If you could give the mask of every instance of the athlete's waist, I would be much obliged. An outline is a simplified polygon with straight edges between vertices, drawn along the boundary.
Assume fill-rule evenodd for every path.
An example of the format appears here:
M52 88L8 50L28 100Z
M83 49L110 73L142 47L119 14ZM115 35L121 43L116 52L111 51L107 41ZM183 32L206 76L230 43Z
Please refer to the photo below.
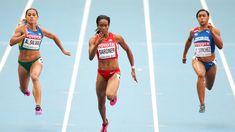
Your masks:
M120 68L118 67L119 68L111 69L97 69L99 73L100 72L120 72Z
M20 50L20 54L19 55L18 60L23 61L31 61L37 58L41 57L40 52L38 51L32 50L34 51L30 50Z
M119 67L118 60L119 59L109 59L107 60L98 60L98 69L117 69Z
M39 51L41 49L29 49L21 47L18 49L21 51Z
M108 58L103 59L98 57L98 61L109 61L112 60L110 61L114 60L118 60L118 56L114 57Z
M216 58L214 53L213 53L209 56L203 57L199 57L195 56L199 61L206 62L211 62L215 60L215 58Z

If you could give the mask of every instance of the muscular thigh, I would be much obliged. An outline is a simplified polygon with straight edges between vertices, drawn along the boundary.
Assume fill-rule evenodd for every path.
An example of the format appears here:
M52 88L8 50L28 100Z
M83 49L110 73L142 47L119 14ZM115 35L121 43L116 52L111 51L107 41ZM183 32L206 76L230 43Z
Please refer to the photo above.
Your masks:
M107 81L99 74L97 74L96 85L96 91L98 98L105 97L106 88L107 86Z
M120 74L119 73L115 73L108 81L107 88L106 92L109 93L116 93L119 86L120 81L119 77L120 79Z
M19 77L20 87L25 88L27 88L29 83L29 74L25 69L25 68L20 65L18 67L18 73Z
M40 74L42 70L43 66L42 62L39 60L35 62L34 62L31 67L30 70L30 76L33 77L39 77Z
M193 59L192 61L192 65L195 72L198 76L205 76L206 70L204 65L203 64L203 63L196 59Z
M206 85L209 89L210 88L213 86L215 80L216 74L216 65L213 65L206 73Z

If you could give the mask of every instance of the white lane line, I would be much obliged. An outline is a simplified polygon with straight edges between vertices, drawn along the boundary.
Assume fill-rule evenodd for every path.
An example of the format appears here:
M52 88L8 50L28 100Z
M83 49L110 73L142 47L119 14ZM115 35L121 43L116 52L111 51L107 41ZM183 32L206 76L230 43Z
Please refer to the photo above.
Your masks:
M231 72L230 71L226 58L222 49L220 50L218 50L223 64L227 77L231 88L234 96L235 96L235 87ZM203 8L209 11L209 9L207 5L206 0L200 0L201 4ZM213 25L214 25L212 19L210 19L209 22Z
M70 113L73 97L74 92L77 78L77 75L79 67L80 59L82 51L82 49L84 41L85 34L87 26L89 13L91 4L91 0L86 0L85 7L83 12L84 12L81 25L80 35L78 41L78 45L75 60L72 76L71 80L70 87L67 100L66 108L64 118L62 129L62 132L66 132L68 124Z
M159 132L158 121L157 108L156 91L155 81L154 70L154 62L153 53L152 40L151 29L150 20L149 5L149 1L147 0L143 0L144 8L145 23L146 33L147 42L148 54L149 67L150 81L152 103L153 118L154 122L154 130L155 132Z
M11 46L8 44L3 56L0 62L0 74L2 70L4 65L5 65L7 59L9 55L11 50ZM25 18L25 13L27 9L31 7L34 1L35 0L28 0L28 1L25 7L23 13L22 11L21 19ZM17 24L18 26L18 23Z

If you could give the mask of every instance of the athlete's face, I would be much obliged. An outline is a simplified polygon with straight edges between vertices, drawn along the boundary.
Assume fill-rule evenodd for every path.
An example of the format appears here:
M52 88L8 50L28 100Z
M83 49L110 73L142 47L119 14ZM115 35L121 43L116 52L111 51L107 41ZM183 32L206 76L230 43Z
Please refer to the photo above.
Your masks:
M203 26L207 24L209 19L209 17L205 11L202 11L198 13L197 19L200 25Z
M104 19L101 19L98 23L98 25L97 25L100 32L104 34L107 34L108 33L109 25L108 20Z
M26 15L26 17L27 23L32 24L36 24L38 19L38 16L35 10L29 10Z

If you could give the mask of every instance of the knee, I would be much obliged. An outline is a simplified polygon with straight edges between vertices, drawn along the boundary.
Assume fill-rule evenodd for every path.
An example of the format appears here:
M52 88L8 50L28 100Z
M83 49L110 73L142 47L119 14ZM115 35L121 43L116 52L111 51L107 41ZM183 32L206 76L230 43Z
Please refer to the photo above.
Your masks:
M204 79L205 75L206 74L200 73L198 75L199 80L200 79Z
M33 82L35 81L39 81L39 78L37 74L32 74L30 75Z
M115 98L115 94L109 93L106 94L106 95L109 100L111 100Z
M213 86L213 84L207 84L206 86L208 90L211 90Z

